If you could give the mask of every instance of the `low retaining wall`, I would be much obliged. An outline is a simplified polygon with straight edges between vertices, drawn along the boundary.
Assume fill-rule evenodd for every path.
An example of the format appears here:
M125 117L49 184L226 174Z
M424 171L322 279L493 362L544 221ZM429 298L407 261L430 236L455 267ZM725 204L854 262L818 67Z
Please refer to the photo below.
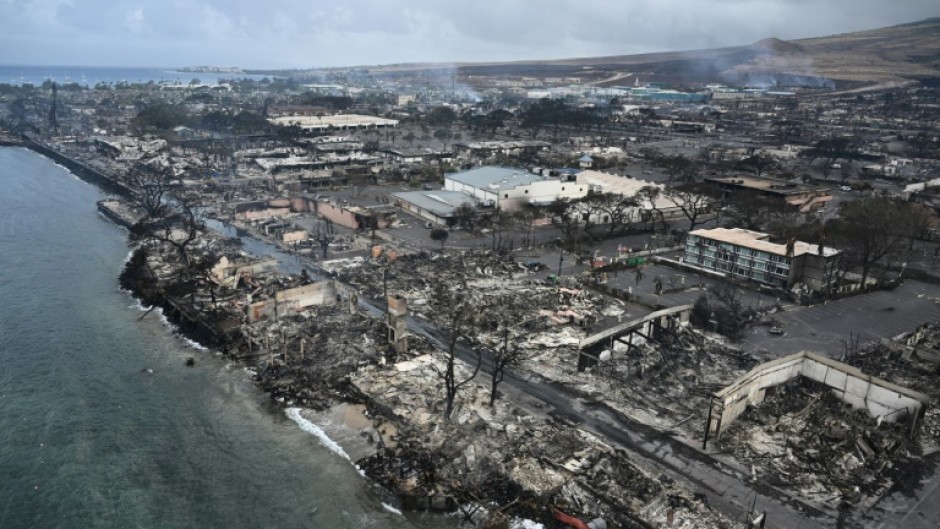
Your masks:
M88 166L54 150L49 147L31 140L25 140L23 146L43 155L64 166L81 179L93 184L107 192L115 194L127 199L135 199L136 195L133 190L121 183Z
M680 261L659 256L653 256L651 260L655 263L664 265L688 271L716 279L727 279L727 274L709 269L703 268Z
M769 362L756 367L724 389L713 394L707 427L707 435L718 435L732 423L749 406L760 404L764 399L767 389L782 385L800 376L828 387L838 398L858 409L865 409L871 417L891 423L907 416L911 421L912 434L926 410L929 400L926 395L865 374L857 368L813 353L804 351Z

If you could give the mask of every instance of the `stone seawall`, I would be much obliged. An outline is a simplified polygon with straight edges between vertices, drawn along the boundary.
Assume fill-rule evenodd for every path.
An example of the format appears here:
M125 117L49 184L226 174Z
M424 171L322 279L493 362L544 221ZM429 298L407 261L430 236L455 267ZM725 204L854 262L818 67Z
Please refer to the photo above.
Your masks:
M106 192L111 193L131 200L137 195L132 189L97 170L92 168L57 151L48 146L26 139L21 145L49 158L65 167L80 178L99 187Z
M146 265L146 252L139 247L133 253L121 274L119 280L120 286L129 292L145 306L160 307L168 321L176 326L181 335L206 347L220 349L226 353L234 338L218 329L202 314L158 288L156 279L151 276Z

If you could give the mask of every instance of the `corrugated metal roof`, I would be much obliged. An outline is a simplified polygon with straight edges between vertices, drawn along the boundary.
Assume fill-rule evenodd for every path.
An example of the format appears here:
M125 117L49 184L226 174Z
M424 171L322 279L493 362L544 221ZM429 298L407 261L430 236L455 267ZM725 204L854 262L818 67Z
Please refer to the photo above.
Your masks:
M392 196L398 199L409 203L419 208L430 212L439 217L450 217L457 208L464 204L472 206L476 206L476 199L464 193L460 192L440 190L432 191L418 191L394 193Z
M517 169L495 166L483 166L466 171L449 175L445 178L467 185L482 189L487 189L492 191L508 189L550 179L549 177L534 174L521 169Z

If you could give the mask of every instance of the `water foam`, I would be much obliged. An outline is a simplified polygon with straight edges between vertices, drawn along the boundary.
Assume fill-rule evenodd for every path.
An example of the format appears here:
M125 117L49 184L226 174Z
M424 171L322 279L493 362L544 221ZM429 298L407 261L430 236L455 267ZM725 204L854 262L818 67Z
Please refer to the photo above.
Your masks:
M400 516L404 516L403 515L402 511L384 502L380 503L384 509L389 512Z
M181 335L179 335L180 339L189 347L201 351L207 351L210 349L205 346L201 344L196 341Z
M293 421L303 430L317 437L320 442L324 447L342 457L348 461L352 461L350 457L340 445L332 439L317 425L303 417L301 413L301 408L292 407L285 410L286 415Z
M152 306L144 305L139 298L133 298L133 304L129 305L129 308L135 309L142 312L146 312L151 310Z
M135 303L128 307L144 312L152 310L158 314L162 325L167 328L185 344L189 348L201 351L208 351L211 349L198 342L187 337L180 333L178 327L171 322L164 313L162 307L144 306L139 299L133 298Z

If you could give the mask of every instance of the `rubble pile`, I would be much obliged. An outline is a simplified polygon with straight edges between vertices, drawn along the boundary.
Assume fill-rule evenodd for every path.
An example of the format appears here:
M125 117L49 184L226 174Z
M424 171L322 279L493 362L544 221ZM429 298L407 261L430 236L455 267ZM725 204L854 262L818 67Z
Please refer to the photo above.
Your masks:
M758 407L748 408L721 436L717 443L719 449L729 451L737 461L749 467L754 477L818 503L836 507L845 502L856 503L868 496L882 492L889 472L920 452L919 444L909 439L907 422L891 423L872 419L865 410L856 410L841 401L831 392L814 388L807 382L782 385Z
M711 394L751 369L757 362L751 357L722 343L702 340L696 334L663 335L655 344L648 343L634 349L628 354L615 354L610 361L595 368L596 378L603 378L611 390L604 397L612 407L635 419L663 430L675 430L691 438L700 438L702 434L703 410L707 409Z
M337 402L360 402L361 398L349 388L348 377L363 365L380 363L385 346L377 346L383 340L385 328L372 319L358 314L350 314L343 308L335 306L310 308L296 315L243 326L242 360L249 360L258 367L253 379L276 400L288 406L298 405L317 410L322 410Z
M445 402L439 371L443 356L425 338L411 335L409 351L393 354L387 344L385 324L350 310L350 305L336 302L287 311L281 308L252 320L252 307L275 301L286 291L311 284L310 278L278 275L218 238L200 237L191 246L189 268L171 246L153 243L132 260L161 295L170 294L214 327L226 320L230 332L220 349L245 364L257 384L283 405L322 410L340 403L364 403L368 425L360 430L374 453L357 462L368 475L400 495L408 507L450 509L464 505L496 505L495 513L554 524L549 506L556 505L587 520L603 518L616 527L648 527L675 519L674 527L728 527L724 519L682 487L631 461L627 455L572 425L534 414L500 399L491 407L489 381L483 372L461 389L450 421L444 419ZM526 314L512 321L511 336L532 351L550 349L561 335L576 343L593 314L611 312L599 296L581 290L528 280L516 263L483 253L456 257L406 257L391 264L402 267L393 279L396 290L406 292L415 311L433 319L426 301L434 285L428 277L444 282L459 275L477 307L499 320L512 305ZM342 271L356 278L362 289L375 295L382 286L375 276L382 268L370 264ZM483 328L473 340L477 346L496 347L503 335L495 328ZM466 378L473 370L458 362L458 378Z
M422 252L397 256L393 259L389 259L385 256L362 263L361 267L353 268L339 274L339 278L355 286L364 295L375 298L383 298L383 286L387 281L388 291L404 294L414 305L414 300L427 299L431 289L436 283L455 284L464 280L488 278L495 280L509 280L524 276L524 270L514 261L486 251L469 251L464 253L444 254Z
M480 379L466 387L451 421L444 421L442 388L431 364L442 361L430 353L394 364L390 369L375 365L363 366L352 378L352 384L372 401L375 424L388 420L399 425L394 447L382 443L375 454L357 462L364 471L379 482L386 483L407 500L409 507L446 508L469 503L492 502L507 507L512 515L552 524L546 505L559 505L587 520L599 517L616 527L648 527L674 519L677 527L729 527L723 519L702 502L665 477L658 477L635 464L625 453L614 449L596 437L567 424L533 415L499 400L494 407L488 407L488 390ZM462 375L467 375L467 366L461 366Z
M563 383L577 392L597 401L601 401L632 419L656 428L693 439L700 439L703 434L702 427L704 421L703 410L707 410L711 394L748 371L757 363L752 357L724 343L702 339L698 334L663 335L656 343L635 346L628 352L614 352L610 359L581 373L576 370L577 340L565 347L539 350L531 359L534 364L551 367L542 370L544 376Z
M385 292L399 294L406 298L412 313L434 321L437 316L431 311L429 302L437 285L462 285L463 295L493 324L476 332L474 339L477 344L491 348L499 347L508 323L513 344L533 352L546 348L575 345L597 318L613 309L615 314L623 314L616 300L609 300L589 291L532 278L527 269L511 259L486 251L450 255L420 253L402 256L391 262L376 260L362 262L361 266L337 268L338 277L350 283L367 296L381 298Z
M937 378L940 373L940 325L926 325L922 332L922 336L913 347L895 342L885 342L869 345L848 356L845 362L875 376L928 395L932 401L921 423L918 438L925 452L934 452L940 450L940 388L937 384Z

